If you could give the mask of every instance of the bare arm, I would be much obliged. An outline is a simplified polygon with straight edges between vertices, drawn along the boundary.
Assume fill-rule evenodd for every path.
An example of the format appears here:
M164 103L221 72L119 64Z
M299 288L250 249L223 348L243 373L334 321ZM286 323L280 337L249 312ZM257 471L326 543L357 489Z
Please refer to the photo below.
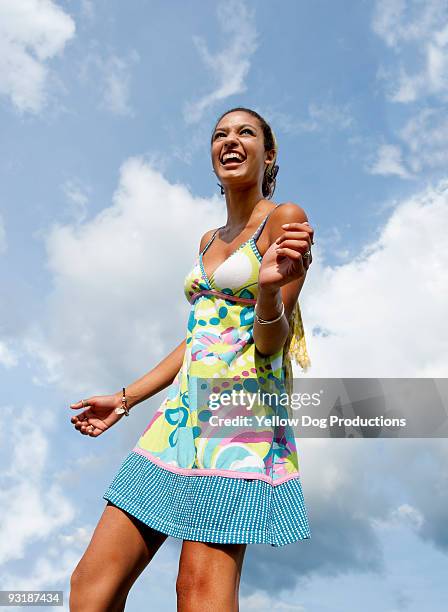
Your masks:
M289 323L291 315L298 298L306 277L306 269L304 275L284 285L280 288L259 287L256 309L260 317L268 320L277 317L283 300L285 308L285 315L276 322L268 325L260 325L255 318L253 332L254 342L259 353L263 355L272 355L279 351L283 346L288 336L289 330ZM271 245L286 231L280 226L285 223L302 223L308 220L306 214L302 208L294 204L284 204L272 213L268 227L269 241Z

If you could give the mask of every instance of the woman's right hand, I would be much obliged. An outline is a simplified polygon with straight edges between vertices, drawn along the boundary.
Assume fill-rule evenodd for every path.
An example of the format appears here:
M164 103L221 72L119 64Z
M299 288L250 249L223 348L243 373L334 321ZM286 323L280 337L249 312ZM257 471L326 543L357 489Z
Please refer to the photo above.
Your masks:
M84 408L84 411L72 417L71 420L75 427L81 434L96 437L100 435L121 419L125 414L115 414L115 408L121 405L122 392L111 395L101 396L94 396L84 400L84 407L82 400L76 403L70 405L70 408L76 410Z

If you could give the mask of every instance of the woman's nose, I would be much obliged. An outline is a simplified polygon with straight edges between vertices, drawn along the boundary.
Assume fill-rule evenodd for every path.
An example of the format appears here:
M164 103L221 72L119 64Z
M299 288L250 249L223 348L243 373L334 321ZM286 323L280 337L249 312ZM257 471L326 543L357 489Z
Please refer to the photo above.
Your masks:
M233 144L238 142L238 141L235 134L234 133L231 133L227 134L224 140L224 142L228 145Z

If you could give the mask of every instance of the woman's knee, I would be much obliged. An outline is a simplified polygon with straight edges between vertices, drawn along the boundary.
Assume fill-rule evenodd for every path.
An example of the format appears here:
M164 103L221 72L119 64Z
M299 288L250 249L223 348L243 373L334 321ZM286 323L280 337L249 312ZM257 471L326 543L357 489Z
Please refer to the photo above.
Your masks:
M102 580L97 577L93 578L89 572L83 570L82 565L78 565L73 572L70 579L70 612L87 611L92 612L96 610L101 610L109 609L105 607L106 601L103 584L101 584Z
M92 536L91 542L73 572L71 578L71 610L109 610L114 612L123 609L116 606L116 602L121 602L135 581L151 560L167 536L151 529L124 511L108 503ZM85 608L77 603L85 601ZM98 601L104 604L97 606Z
M89 609L88 602L93 604L96 602L89 602L90 596L92 595L89 591L89 586L82 574L82 572L77 569L75 569L70 578L70 583L69 606L70 612L77 612L82 610L87 605L87 609Z
M207 575L206 570L202 571L193 571L189 573L186 571L180 571L176 581L176 592L178 604L178 610L199 610L209 602L209 606L215 604L222 604L222 596L217 597L216 588L216 584L213 578ZM224 606L220 605L220 609L228 609Z
M237 609L235 606L237 601L240 573L245 550L245 545L240 546L234 545L221 546L202 543L185 542L183 546L176 583L176 588L179 610L190 610L206 608L207 604L211 607L229 610Z
M72 573L70 579L70 594L80 594L84 591L88 591L89 584L87 576L88 572L83 570L82 560L76 567Z
M176 581L176 595L185 597L197 593L201 593L205 595L207 592L213 589L213 585L214 579L213 575L207 572L207 568L203 567L201 563L187 563L179 571Z
M116 582L112 577L105 574L93 577L91 572L86 571L82 565L78 565L73 572L70 579L70 612L119 612L124 609L124 604L128 594L127 590L122 587L119 589L116 588Z

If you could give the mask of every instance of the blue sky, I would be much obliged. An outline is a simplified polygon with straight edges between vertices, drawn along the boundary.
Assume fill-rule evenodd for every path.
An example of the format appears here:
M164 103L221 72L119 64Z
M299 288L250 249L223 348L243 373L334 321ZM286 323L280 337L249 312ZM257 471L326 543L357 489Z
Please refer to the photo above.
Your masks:
M185 335L188 306L181 289L204 232L225 222L226 212L210 165L208 142L216 117L231 106L252 106L271 122L279 143L279 172L274 200L300 203L316 231L313 262L300 299L312 364L310 377L445 377L447 372L448 210L448 8L443 0L400 0L284 2L113 1L5 0L0 4L0 269L3 290L0 297L0 380L4 391L0 416L0 523L8 535L0 545L0 588L47 588L68 590L69 576L88 543L105 503L101 495L163 398L163 392L138 406L130 419L95 440L78 434L71 426L69 404L85 396L115 392L155 366ZM276 550L254 545L248 549L241 588L241 610L286 610L299 612L440 611L447 596L447 446L445 440L305 440L299 441L303 485L313 539ZM155 611L175 610L174 586L180 542L170 538L130 592L127 609L140 611L150 598Z

